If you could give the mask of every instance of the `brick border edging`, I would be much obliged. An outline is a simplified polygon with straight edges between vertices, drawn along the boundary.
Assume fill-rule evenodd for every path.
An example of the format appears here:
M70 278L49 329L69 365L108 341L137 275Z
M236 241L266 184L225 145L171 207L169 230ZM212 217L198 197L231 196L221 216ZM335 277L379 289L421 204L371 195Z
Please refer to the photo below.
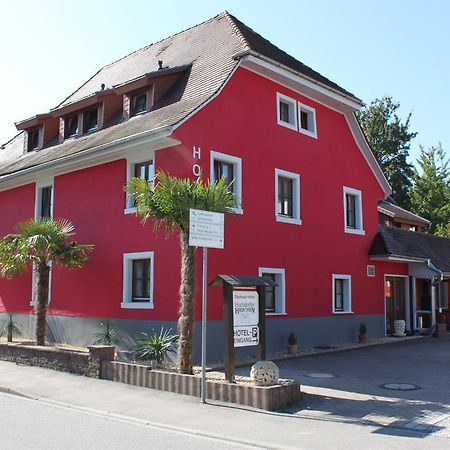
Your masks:
M283 408L297 403L300 397L300 386L296 381L283 379L283 383L275 386L264 387L247 384L239 384L208 380L206 395L208 399L235 403L266 410L273 410ZM103 361L101 365L101 378L137 386L156 389L175 393L200 397L201 380L200 376L181 374L152 369L148 366L112 361Z
M96 378L100 378L102 361L112 361L114 358L114 347L110 346L92 346L88 347L88 352L62 349L50 346L43 346L29 345L18 343L0 343L0 360L8 361L31 366L35 366L84 375Z

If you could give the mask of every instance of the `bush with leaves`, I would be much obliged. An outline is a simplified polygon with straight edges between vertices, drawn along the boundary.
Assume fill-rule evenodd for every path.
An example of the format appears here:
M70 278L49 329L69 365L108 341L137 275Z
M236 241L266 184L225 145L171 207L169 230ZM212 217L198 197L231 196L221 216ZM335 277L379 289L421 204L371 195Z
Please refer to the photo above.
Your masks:
M13 341L13 337L20 337L22 334L21 330L18 325L17 320L16 322L13 318L13 314L9 314L7 319L3 319L0 323L0 337L2 337L6 334L8 343Z
M172 330L162 327L159 333L153 330L152 334L148 334L144 332L140 333L135 345L135 360L156 360L157 364L161 365L169 353L176 353L176 346L179 336L172 334Z
M108 319L107 319L100 322L98 331L94 333L94 345L117 345L123 345L123 339L113 321Z

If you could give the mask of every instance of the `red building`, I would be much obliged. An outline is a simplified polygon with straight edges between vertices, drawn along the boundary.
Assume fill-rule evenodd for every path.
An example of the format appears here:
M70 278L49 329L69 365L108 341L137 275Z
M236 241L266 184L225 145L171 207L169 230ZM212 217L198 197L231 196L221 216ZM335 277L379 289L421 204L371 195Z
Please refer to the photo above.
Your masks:
M91 259L84 269L73 271L52 267L49 332L52 339L83 344L92 342L92 336L101 318L113 318L119 328L130 336L164 324L175 329L178 315L179 247L177 236L167 240L154 232L151 223L143 226L133 212L133 204L123 191L128 178L139 175L150 179L158 169L176 176L214 178L222 175L234 180L233 189L241 207L226 217L225 249L209 251L209 279L219 274L265 275L275 280L279 285L267 294L268 352L286 348L288 333L295 332L301 348L322 345L335 345L355 340L360 322L366 322L371 338L386 335L385 280L402 280L405 306L410 262L381 252L368 256L378 230L378 203L390 196L390 188L361 131L354 113L363 105L358 98L271 44L227 12L210 20L141 49L101 69L56 108L16 124L20 133L0 149L0 236L12 232L16 224L31 217L48 216L70 219L75 225L79 242L96 244ZM0 311L16 313L25 324L32 324L32 274L14 280L0 280ZM209 354L213 360L221 357L223 343L222 304L220 289L209 290ZM403 307L409 328L415 318Z

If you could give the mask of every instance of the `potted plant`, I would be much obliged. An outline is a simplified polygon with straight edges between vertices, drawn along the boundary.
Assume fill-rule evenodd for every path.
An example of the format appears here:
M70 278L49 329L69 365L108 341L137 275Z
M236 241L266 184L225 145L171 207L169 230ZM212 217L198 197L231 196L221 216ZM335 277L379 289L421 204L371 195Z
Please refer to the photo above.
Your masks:
M297 353L298 348L297 344L297 340L295 334L291 332L288 336L288 348L289 354L293 354Z
M365 345L368 341L368 333L367 326L365 323L361 323L359 327L359 343L364 343Z

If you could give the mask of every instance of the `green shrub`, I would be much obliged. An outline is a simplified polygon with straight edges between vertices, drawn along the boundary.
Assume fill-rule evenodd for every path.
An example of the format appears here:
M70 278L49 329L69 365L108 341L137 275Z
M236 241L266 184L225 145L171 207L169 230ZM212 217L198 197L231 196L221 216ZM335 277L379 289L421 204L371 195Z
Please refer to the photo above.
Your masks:
M162 364L168 353L176 353L175 345L178 340L178 335L171 334L172 329L164 329L163 326L158 334L154 329L151 335L144 332L140 333L135 345L135 359L140 360L156 360L159 365Z
M7 319L2 320L0 324L0 337L2 337L5 333L7 336L7 341L12 343L13 337L20 337L22 334L21 330L18 325L17 320L16 322L13 318L13 314L9 314Z
M123 345L123 338L119 333L112 320L107 319L100 322L99 326L100 330L94 333L94 344L97 345Z
M297 344L297 340L295 334L291 332L288 336L288 344L291 345L295 345Z
M367 334L367 325L365 323L361 323L359 327L359 335L361 335L362 336Z

